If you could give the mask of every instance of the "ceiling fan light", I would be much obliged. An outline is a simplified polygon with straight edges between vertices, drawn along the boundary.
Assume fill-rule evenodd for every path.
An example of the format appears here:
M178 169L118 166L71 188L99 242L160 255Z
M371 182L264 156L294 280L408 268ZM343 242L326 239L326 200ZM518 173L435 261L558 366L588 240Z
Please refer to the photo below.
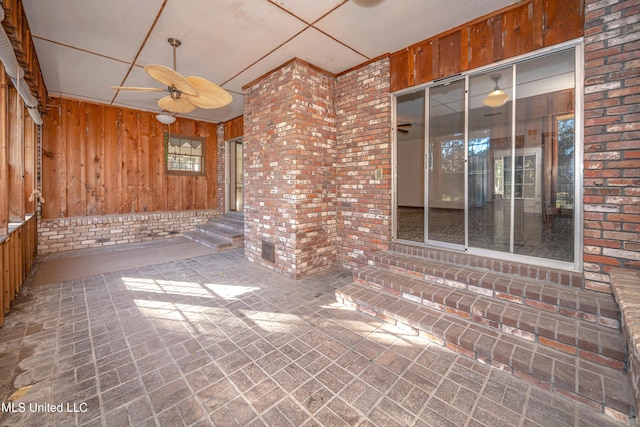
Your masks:
M496 74L489 76L494 82L495 86L494 90L489 93L487 97L482 100L483 104L491 108L495 108L503 106L509 100L509 96L499 87L498 83L501 77L501 74Z
M482 100L483 104L489 107L494 108L500 107L504 105L509 100L509 96L501 89L496 89L491 92Z
M161 114L156 115L156 119L161 123L167 125L173 124L176 120L177 119L173 116L168 114L161 113Z

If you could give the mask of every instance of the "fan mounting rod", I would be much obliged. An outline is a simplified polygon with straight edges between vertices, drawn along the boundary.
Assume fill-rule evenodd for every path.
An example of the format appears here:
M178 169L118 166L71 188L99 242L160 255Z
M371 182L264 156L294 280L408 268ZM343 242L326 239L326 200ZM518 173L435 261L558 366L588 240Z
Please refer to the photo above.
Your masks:
M167 40L169 44L173 47L173 70L176 71L176 48L180 46L181 45L181 41L175 38L168 38Z

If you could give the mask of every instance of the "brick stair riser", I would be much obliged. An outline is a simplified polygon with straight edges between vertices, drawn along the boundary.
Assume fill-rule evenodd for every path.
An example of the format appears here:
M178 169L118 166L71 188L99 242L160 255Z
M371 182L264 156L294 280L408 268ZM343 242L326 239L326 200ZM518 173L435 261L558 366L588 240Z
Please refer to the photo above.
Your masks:
M232 249L236 247L232 243L228 242L214 242L205 238L200 237L187 234L185 234L185 237L196 242L211 248L219 250L226 249Z
M233 218L220 217L216 218L213 218L208 221L211 222L218 222L242 228L244 227L244 221L235 219Z
M556 350L620 370L625 369L625 353L604 347L600 348L599 344L588 340L579 340L574 335L558 333L554 330L534 327L526 322L519 323L517 320L506 317L472 305L466 306L455 305L448 301L432 301L402 290L386 286L360 278L355 275L354 282L368 286L425 306L441 312L450 314L463 319L468 320L533 343L537 343ZM394 313L382 313L389 316Z
M221 225L234 230L235 231L243 233L244 231L244 222L233 221L223 220L225 219L221 219L217 221L212 221L210 222L218 223Z
M209 221L209 224L213 224L219 227L221 227L240 234L244 234L244 223L242 222L235 221L218 218L219 219L213 219Z
M228 242L236 244L244 241L244 236L241 234L237 234L229 235L228 232L223 232L218 229L214 228L202 227L198 227L198 231L206 234L221 240L228 241Z
M596 323L602 326L618 330L620 327L619 312L612 310L602 310L597 306L590 306L576 307L576 302L568 298L554 298L530 291L522 291L519 296L512 293L515 289L500 284L490 279L486 281L472 275L466 276L469 280L463 282L454 277L445 277L413 270L409 268L396 266L377 261L374 265L395 272L436 284L458 289L463 289L478 294L532 307L541 310L592 323ZM444 269L439 272L446 276Z
M439 249L429 248L394 242L390 246L390 250L399 253L419 257L434 262L438 262L480 269L497 273L516 275L525 278L544 281L574 288L580 288L584 289L584 281L581 275L573 272L554 269L498 259L488 258Z
M590 393L587 388L560 377L554 379L544 360L536 362L532 360L528 360L522 355L516 355L516 350L508 359L488 340L482 341L482 333L473 334L472 326L462 335L447 331L439 330L437 326L429 328L423 326L415 319L403 318L364 302L355 300L337 292L338 302L400 328L410 333L421 336L429 341L492 367L508 373L544 389L556 391L567 397L609 414L618 419L625 419L630 411L622 402L603 402L607 398L596 390Z

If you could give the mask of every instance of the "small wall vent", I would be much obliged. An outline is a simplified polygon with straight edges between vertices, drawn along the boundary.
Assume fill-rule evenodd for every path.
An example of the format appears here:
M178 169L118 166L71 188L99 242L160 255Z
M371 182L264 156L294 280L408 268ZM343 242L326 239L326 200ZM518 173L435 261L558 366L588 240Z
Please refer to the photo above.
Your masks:
M268 261L272 263L275 263L275 247L274 243L265 241L263 239L262 244L262 259Z

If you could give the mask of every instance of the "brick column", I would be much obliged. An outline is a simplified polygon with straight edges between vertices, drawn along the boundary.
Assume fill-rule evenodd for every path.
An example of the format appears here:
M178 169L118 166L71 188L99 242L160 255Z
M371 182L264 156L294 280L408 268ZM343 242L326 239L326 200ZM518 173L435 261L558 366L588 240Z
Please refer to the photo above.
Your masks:
M245 238L245 255L247 259L294 278L298 278L336 262L335 162L336 158L335 140L334 77L300 60L293 60L259 80L245 86L244 135L244 156L245 178L244 188ZM274 245L275 257L273 262L263 259L263 244Z
M611 293L609 270L613 267L640 269L640 44L639 7L638 2L621 0L585 0L585 72L584 113L585 117L584 138L584 264L586 288Z
M338 208L338 235L337 239L339 260L344 266L352 268L366 264L371 255L377 251L387 249L391 238L391 196L392 192L391 157L392 153L391 138L390 64L388 56L338 76L336 94L338 164L337 168Z

